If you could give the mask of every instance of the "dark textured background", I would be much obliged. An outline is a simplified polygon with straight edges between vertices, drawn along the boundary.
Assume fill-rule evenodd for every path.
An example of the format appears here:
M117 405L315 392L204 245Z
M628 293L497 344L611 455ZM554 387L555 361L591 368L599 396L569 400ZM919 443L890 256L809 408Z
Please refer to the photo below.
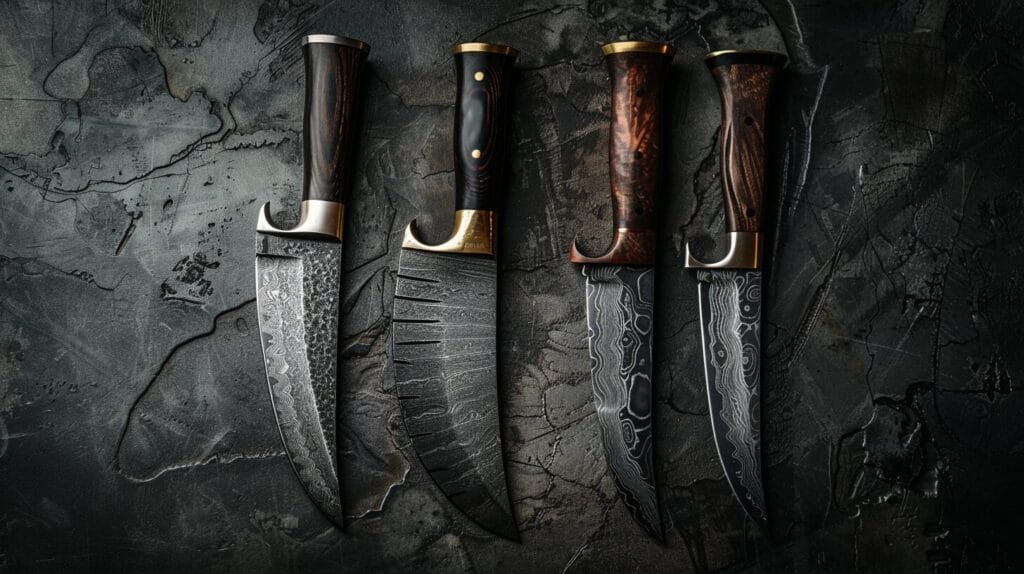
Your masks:
M290 569L444 571L1006 571L1021 568L1024 462L1022 177L1024 173L1024 7L1010 0L803 0L651 2L625 8L610 2L302 2L1 0L0 16L0 563L11 570L162 569L252 572ZM488 536L449 505L418 464L400 420L387 355L391 300L401 229L417 213L437 239L451 222L453 73L449 45L476 38L520 47L510 170L502 221L502 392L507 466L522 546ZM351 526L344 534L325 521L303 494L281 450L260 360L253 291L253 231L260 203L294 214L299 194L303 81L299 37L310 31L357 36L373 45L355 190L349 205L345 265L341 464ZM600 448L588 377L582 280L566 259L574 233L595 250L610 237L607 156L609 100L599 45L623 37L665 40L676 45L659 250L657 457L668 543L662 548L644 536L617 497ZM699 58L708 50L731 47L785 50L790 56L772 157L776 264L767 292L764 434L774 541L755 533L733 501L714 452L698 353L694 277L682 267L681 248L688 238L710 251L723 228L717 166L718 95Z

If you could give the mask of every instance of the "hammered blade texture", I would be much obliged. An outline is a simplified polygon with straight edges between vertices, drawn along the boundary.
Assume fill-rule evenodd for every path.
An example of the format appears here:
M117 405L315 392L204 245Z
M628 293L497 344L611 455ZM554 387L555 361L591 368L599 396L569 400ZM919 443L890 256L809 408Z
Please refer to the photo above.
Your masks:
M760 406L760 369L761 271L697 271L702 342L710 410L716 446L729 484L748 515L762 527L768 523L761 471Z
M598 265L585 265L588 336L596 410L607 462L615 477L620 493L636 520L656 538L661 539L662 533L653 466L652 406L653 400L652 375L653 359L653 299L655 274L653 268Z
M337 524L344 525L337 470L336 435L336 407L338 320L342 244L258 234L256 272L258 318L267 377L277 423L290 461L303 487L321 510Z
M498 409L496 330L496 262L490 257L436 253L402 249L394 303L393 340L397 390L409 436L425 468L454 505L483 527L509 539L518 539L518 531L510 510L503 460Z

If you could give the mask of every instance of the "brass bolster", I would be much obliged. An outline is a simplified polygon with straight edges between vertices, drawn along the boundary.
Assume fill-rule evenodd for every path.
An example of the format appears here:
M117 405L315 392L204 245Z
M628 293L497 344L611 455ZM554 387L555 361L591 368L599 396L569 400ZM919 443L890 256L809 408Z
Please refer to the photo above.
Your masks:
M712 263L703 263L692 256L688 241L685 247L685 268L752 269L759 269L762 263L764 247L763 236L761 232L729 232L730 245L727 254L719 261Z
M483 210L456 210L452 234L447 240L437 245L426 245L417 236L415 219L406 228L402 244L404 248L436 252L495 255L495 234L496 212Z
M264 204L260 211L257 226L258 232L287 236L300 236L341 241L343 236L345 204L323 200L305 200L301 202L299 223L291 229L279 229L271 220L269 203Z

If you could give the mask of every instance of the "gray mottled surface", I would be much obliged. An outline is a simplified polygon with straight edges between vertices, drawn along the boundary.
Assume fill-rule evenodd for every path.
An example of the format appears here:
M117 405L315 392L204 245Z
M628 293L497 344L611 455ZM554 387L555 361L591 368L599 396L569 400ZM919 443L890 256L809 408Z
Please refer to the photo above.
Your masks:
M285 452L301 484L312 500L335 524L344 527L346 519L340 493L337 458L337 418L339 298L343 249L343 243L259 232L255 244L256 257L255 276L257 319L269 393Z
M238 571L324 570L550 571L999 571L1019 569L1024 448L1022 219L1023 9L1009 0L747 1L636 4L627 9L613 3L229 2L7 0L0 4L0 559L12 571L118 568ZM510 178L502 218L501 395L510 489L523 545L489 536L452 509L415 459L398 414L393 372L385 357L401 228L415 215L440 239L451 218L453 73L448 45L477 38L519 46ZM356 35L372 44L364 132L347 224L339 426L347 534L333 528L306 498L283 455L263 377L255 315L252 247L257 208L269 199L282 218L297 213L302 99L301 34L312 31ZM673 67L657 291L656 462L668 543L660 547L634 524L604 463L588 378L582 276L566 260L574 233L595 250L611 236L607 168L609 98L598 46L625 35L668 40L680 48ZM682 269L682 244L691 239L708 253L723 229L717 175L718 96L699 59L708 49L739 46L786 50L791 57L775 135L774 273L765 279L763 432L767 495L776 539L770 543L745 522L716 460L702 382L694 274Z
M753 522L761 529L769 527L763 480L761 422L761 331L762 319L761 288L762 270L697 270L702 352L709 411L716 446L725 475L735 496Z
M400 402L405 428L420 462L452 504L485 529L511 540L519 540L517 524L511 512L501 437L497 335L497 262L494 256L435 252L402 248L395 283L391 354L395 377L395 393Z
M652 267L601 265L582 265L581 269L586 281L587 344L591 363L591 378L595 415L600 431L605 463L615 479L619 494L638 524L658 540L663 540L663 529L658 499L654 464L653 411L654 398L653 361L656 270Z

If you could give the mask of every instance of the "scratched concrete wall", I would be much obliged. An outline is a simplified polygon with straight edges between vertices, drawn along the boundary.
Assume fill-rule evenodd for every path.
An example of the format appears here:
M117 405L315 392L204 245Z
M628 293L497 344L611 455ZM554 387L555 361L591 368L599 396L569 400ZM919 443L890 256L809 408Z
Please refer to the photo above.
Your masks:
M1022 230L1024 9L1008 0L807 1L601 2L249 2L5 0L0 8L0 565L13 571L101 569L253 571L314 570L495 571L1002 571L1019 567L1024 447ZM488 536L451 507L419 466L399 417L386 350L400 230L417 214L436 239L451 221L452 43L473 39L510 43L522 49L502 231L502 392L507 465L522 546ZM356 185L349 207L345 267L341 466L350 525L344 534L327 523L304 496L282 452L262 372L253 295L253 229L259 204L294 214L299 191L303 76L298 38L309 31L359 36L373 45ZM657 464L668 543L661 547L643 535L620 503L603 459L589 387L581 277L565 260L572 236L595 248L610 237L606 155L610 104L598 45L625 36L667 40L679 47L671 83L658 276ZM681 265L681 246L690 239L711 251L723 227L717 165L718 96L699 59L706 50L737 47L785 50L790 55L773 143L774 272L767 286L764 433L774 541L754 531L733 502L713 449L700 365L694 279Z

